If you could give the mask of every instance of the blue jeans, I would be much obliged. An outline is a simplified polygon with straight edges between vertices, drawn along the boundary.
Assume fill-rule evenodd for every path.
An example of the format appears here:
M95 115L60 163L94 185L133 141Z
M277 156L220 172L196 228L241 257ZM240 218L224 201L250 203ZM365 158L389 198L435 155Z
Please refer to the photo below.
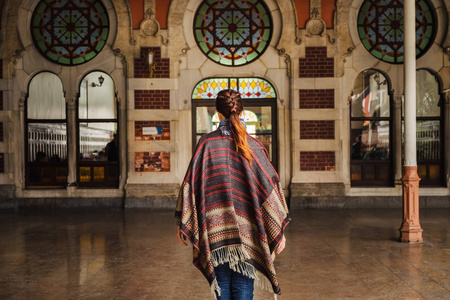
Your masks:
M228 262L215 267L215 272L218 284L221 289L221 296L216 297L219 300L253 300L254 279L243 275L241 273L235 272L230 268Z

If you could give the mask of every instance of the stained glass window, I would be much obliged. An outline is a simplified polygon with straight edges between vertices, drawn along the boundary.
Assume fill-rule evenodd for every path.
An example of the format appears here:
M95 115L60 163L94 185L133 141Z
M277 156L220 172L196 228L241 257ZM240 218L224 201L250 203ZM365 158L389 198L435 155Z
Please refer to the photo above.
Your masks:
M109 33L109 22L106 10L103 4L98 0L41 0L37 5L33 13L31 23L31 33L33 41L40 53L53 62L64 65L77 65L82 64L92 59L101 51L105 44Z
M240 94L243 99L259 99L276 98L276 94L275 90L271 84L265 80L260 78L253 77L251 78L210 78L202 81L195 87L192 95L192 99L215 99L219 91L226 89L231 89L239 91Z
M240 66L251 62L260 56L266 49L270 42L272 34L272 22L269 10L264 1L254 0L204 0L200 5L196 12L194 20L194 35L198 45L202 52L213 61L223 65L232 66Z
M403 7L404 0L365 0L362 5L359 11L357 20L359 36L364 47L375 57L380 60L390 63L403 63L404 59L404 49L403 45L404 41L404 12ZM434 9L430 2L426 0L419 0L414 2L416 3L416 58L422 56L430 47L433 43L437 26Z
M252 111L248 110L244 110L244 116L243 114L244 122L258 122L258 118L256 114ZM219 123L220 121L218 113L216 111L212 117L212 122L215 123Z

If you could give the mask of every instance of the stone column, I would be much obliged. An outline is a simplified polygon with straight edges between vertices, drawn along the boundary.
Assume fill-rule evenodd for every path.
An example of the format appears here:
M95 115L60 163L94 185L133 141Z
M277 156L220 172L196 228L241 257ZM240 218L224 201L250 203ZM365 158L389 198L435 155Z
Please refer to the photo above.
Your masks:
M412 243L423 242L422 233L419 217L419 178L417 172L416 143L416 74L415 19L415 1L407 0L404 3L404 44L405 54L404 67L405 121L405 126L404 149L405 153L404 172L402 180L403 182L403 219L400 231L400 241Z
M25 92L21 92L21 95L18 102L18 111L13 113L14 117L13 118L14 126L13 132L14 132L13 136L10 136L10 141L14 141L17 146L14 148L18 151L14 155L14 179L16 186L22 189L26 188L25 177L25 169L28 158L23 154L25 150L25 144L26 146L25 138L23 133L26 132L28 137L28 128L25 127L25 119L26 115L25 107L25 103L27 99L27 95Z
M67 140L68 172L68 176L67 180L69 189L76 187L77 177L77 141L76 129L77 124L76 119L76 110L77 96L70 96L66 98L67 112Z
M393 135L394 145L394 169L395 173L394 177L396 185L401 183L402 177L402 155L401 151L402 147L402 114L401 110L402 100L402 95L394 95L393 125L394 129L393 131L394 137Z

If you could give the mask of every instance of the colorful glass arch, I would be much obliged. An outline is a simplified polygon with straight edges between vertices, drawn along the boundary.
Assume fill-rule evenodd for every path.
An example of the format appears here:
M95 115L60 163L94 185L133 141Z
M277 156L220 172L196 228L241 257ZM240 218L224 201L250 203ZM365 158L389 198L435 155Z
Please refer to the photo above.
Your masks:
M267 48L270 42L272 35L272 21L269 9L262 0L203 0L195 14L194 21L194 35L197 43L201 51L210 59L219 64L229 66L238 66L247 64L258 58Z
M357 19L358 34L364 47L376 58L383 61L394 64L403 63L404 59L404 24L404 0L365 0L360 8ZM427 0L419 0L414 2L416 3L416 57L418 58L427 52L433 43L436 34L437 22L433 5Z
M256 114L253 111L249 110L244 110L243 113L244 122L258 122L258 118ZM220 121L218 113L216 111L212 117L212 122L215 123L219 123Z
M82 64L91 60L101 51L106 43L109 33L109 21L106 9L100 0L41 0L37 5L33 12L31 22L31 35L34 43L39 52L45 57L51 61L59 64L72 66Z
M226 89L232 89L238 91L243 99L257 99L276 98L276 93L274 87L267 81L261 78L255 77L251 77L247 78L211 78L205 79L198 83L194 89L192 95L192 99L205 99L203 100L215 99L220 91Z

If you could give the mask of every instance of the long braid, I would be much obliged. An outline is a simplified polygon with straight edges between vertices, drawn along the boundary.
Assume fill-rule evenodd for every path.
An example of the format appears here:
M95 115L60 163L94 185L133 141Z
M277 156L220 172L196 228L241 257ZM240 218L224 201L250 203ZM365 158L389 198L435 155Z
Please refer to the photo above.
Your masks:
M225 118L229 119L230 129L234 141L236 146L236 152L241 153L249 162L250 165L252 161L252 155L251 157L252 150L248 144L247 139L247 134L246 130L244 126L241 122L239 116L243 110L243 102L238 92L234 90L228 89L230 90L223 90L219 92L216 101L216 108Z

